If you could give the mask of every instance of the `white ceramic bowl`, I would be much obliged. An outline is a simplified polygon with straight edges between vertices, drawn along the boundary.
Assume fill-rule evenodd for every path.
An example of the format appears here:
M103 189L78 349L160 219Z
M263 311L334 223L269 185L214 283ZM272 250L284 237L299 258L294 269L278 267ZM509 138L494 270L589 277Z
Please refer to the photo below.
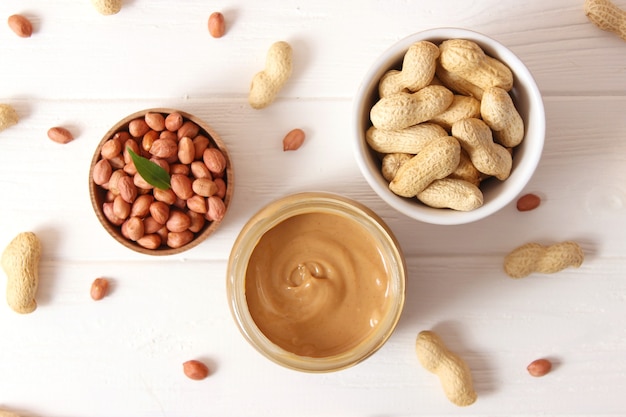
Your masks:
M382 54L367 72L354 98L352 127L354 131L355 156L360 169L368 183L381 198L400 212L414 219L428 223L445 225L464 224L482 219L500 210L516 198L524 188L532 176L541 158L545 136L545 113L541 94L532 75L522 61L505 46L491 38L473 31L455 28L437 28L413 34L397 42ZM487 54L505 63L514 73L514 84L511 94L517 109L524 121L525 127L525 136L523 142L514 149L512 173L505 181L490 180L480 185L484 196L484 205L474 210L465 212L446 209L428 207L414 198L410 199L398 196L388 189L388 182L381 174L380 158L369 147L365 139L365 132L371 126L370 111L373 105L378 99L378 83L383 74L391 69L401 69L404 54L413 43L424 40L438 44L447 39L466 39L476 42Z

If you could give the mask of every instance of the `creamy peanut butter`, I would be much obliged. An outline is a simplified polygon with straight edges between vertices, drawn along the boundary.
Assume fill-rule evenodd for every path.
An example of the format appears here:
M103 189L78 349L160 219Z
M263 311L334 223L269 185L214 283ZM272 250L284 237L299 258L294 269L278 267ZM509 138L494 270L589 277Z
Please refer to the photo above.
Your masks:
M246 274L245 287L248 309L257 326L272 342L286 350L301 356L326 357L342 353L356 346L371 334L389 307L389 274L381 251L366 229L355 221L341 215L320 212L301 214L288 218L265 233L257 244L249 260Z

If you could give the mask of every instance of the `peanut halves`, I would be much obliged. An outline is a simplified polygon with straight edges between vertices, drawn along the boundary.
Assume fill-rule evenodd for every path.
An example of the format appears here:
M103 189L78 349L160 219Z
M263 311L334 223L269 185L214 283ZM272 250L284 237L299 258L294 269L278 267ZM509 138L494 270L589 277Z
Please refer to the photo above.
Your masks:
M528 243L515 249L506 256L504 260L504 269L507 275L513 278L522 278L534 273L553 274L569 267L579 268L582 264L584 259L584 253L581 247L575 242L570 241L566 241L549 246L545 246L537 243Z

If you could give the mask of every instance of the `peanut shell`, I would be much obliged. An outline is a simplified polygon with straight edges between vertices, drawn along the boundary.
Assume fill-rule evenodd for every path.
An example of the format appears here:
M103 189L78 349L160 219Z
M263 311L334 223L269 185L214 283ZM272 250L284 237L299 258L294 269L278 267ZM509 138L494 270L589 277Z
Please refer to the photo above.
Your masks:
M0 104L0 131L4 130L18 123L19 117L17 113L13 107L7 104Z

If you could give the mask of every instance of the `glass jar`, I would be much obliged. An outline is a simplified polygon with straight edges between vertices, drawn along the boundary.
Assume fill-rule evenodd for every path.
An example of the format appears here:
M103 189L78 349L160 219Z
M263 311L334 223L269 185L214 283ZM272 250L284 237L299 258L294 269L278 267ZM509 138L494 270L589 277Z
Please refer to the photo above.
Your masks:
M398 242L389 228L373 211L361 204L336 194L317 192L307 192L288 196L270 203L254 215L244 226L234 244L229 259L227 271L227 292L232 315L245 339L264 356L285 367L300 371L315 372L335 371L355 365L373 354L388 340L396 326L403 308L405 298L406 264ZM305 214L320 214L335 215L361 230L368 239L359 239L359 246L364 240L370 242L385 271L384 302L372 321L371 328L361 335L355 343L344 350L328 355L294 353L292 349L285 348L276 343L261 330L249 308L249 298L245 287L251 258L260 241L268 232L287 220ZM350 252L350 247L356 243L348 241L352 236L343 235L334 230L334 237L339 240L338 245ZM324 311L317 311L316 320L325 323ZM346 304L338 302L345 316L351 315L351 309L345 310ZM345 285L347 294L362 284ZM328 320L336 319L336 311L328 311ZM346 317L345 328L353 326L350 317ZM358 253L349 253L346 258L359 257ZM322 220L318 228L323 231L325 225ZM291 242L286 242L285 251L290 247ZM351 275L348 268L343 275ZM369 278L360 276L355 281ZM273 259L262 263L270 265ZM309 310L305 304L301 311ZM337 251L331 250L334 258ZM328 294L324 293L323 297L328 299ZM294 314L301 310L296 309Z

